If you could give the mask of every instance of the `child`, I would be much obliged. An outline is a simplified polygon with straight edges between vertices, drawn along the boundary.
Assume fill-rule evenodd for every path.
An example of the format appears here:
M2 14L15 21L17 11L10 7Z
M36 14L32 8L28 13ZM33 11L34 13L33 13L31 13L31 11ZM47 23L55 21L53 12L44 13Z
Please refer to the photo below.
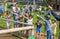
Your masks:
M57 27L56 20L54 19L51 20L52 24L51 22L51 27L53 31L53 34L56 35L56 29Z
M24 23L27 23L27 19L29 16L28 12L25 13L23 14L23 13L21 13L24 18ZM29 30L26 31L26 30L24 30L24 34L27 34L28 32L27 31ZM24 24L24 27L26 27L28 25ZM27 32L27 33L26 32Z
M42 25L39 19L38 19L36 23L37 26L36 29L37 38L35 39L40 39L40 37L41 27Z
M8 20L11 19L11 16L9 11L6 11L6 20L7 18L6 23L7 28L8 30L11 26L11 22Z
M31 14L27 17L24 16L25 19L26 17L26 23L29 23L25 26L31 26L33 23L33 16ZM30 35L28 36L34 35L34 32L31 32L34 30L28 30L27 33ZM30 33L28 33L28 32L29 32Z
M27 18L27 23L32 24L33 24L33 20L32 15L28 15L30 16Z
M13 13L13 15L14 21L18 21L18 8L16 7ZM17 22L14 22L14 28L18 27L17 26Z
M31 13L27 19L27 23L29 24L29 27L32 23L33 25L33 19ZM34 35L34 31L33 30L29 30L29 36L30 36ZM33 32L32 33L32 31L33 31Z
M22 21L23 17L21 14L18 18L19 23L20 22L23 22L23 19ZM18 26L21 27L22 27L22 24L18 23Z
M52 39L52 31L49 20L50 18L48 15L44 17L46 18L44 20L40 15L39 18L43 20L46 24L45 28L47 32L47 39Z
M29 17L29 13L27 11L24 15L26 18L24 18L24 22L27 23L27 19Z
M30 14L27 20L27 22L29 25L29 26L33 25L33 16ZM28 36L34 36L34 30L28 30Z

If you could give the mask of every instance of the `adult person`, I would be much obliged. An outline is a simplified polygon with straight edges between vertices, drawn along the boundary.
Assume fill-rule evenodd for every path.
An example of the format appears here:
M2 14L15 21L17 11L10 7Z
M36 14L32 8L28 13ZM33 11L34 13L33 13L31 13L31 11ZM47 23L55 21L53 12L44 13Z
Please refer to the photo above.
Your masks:
M52 39L52 30L50 26L50 22L49 21L50 17L48 15L44 17L46 18L45 19L40 16L38 16L40 19L46 23L45 28L45 29L47 32L47 39Z
M59 21L59 31L60 29L60 14L57 14L49 4L48 8L51 10L51 13L56 19L57 20ZM60 39L60 31L59 34L58 39Z

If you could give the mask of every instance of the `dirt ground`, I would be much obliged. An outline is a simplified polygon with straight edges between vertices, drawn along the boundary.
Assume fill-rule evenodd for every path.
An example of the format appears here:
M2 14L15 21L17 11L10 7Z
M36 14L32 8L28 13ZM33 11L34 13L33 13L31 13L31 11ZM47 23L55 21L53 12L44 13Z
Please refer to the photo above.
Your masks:
M41 38L39 39L47 39L47 36L41 36ZM59 39L55 36L53 37L52 35L52 39Z
M42 32L40 36L39 34L39 39L47 39L47 37L46 33L44 33ZM52 39L58 39L58 37L54 35L53 37L52 35ZM35 35L36 37L36 32Z
M16 37L15 37L10 34L0 34L0 39L16 39ZM4 28L0 27L0 31L1 30Z
M17 38L9 34L1 34L0 37L0 39L15 39Z
M0 39L15 39L17 38L9 34L2 34L4 35L0 35ZM46 36L40 36L40 39L46 39ZM54 36L54 38L53 37L53 36L51 37L54 39L59 39L58 38ZM23 39L25 39L24 37Z

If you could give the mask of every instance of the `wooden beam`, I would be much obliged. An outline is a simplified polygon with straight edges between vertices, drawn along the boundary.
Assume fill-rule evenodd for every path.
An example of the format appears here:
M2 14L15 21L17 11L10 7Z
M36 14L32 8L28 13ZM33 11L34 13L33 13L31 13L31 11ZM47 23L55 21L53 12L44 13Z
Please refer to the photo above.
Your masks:
M0 34L10 33L18 31L25 30L34 29L34 26L29 26L27 27L15 28L10 29L0 30Z

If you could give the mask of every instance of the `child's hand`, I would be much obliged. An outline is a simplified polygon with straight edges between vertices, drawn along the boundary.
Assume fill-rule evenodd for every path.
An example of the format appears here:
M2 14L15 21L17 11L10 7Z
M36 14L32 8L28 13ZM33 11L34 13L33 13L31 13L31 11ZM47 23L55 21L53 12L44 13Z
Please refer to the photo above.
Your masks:
M38 17L40 16L38 15L37 15Z
M49 4L48 7L51 11L52 9L52 8Z

